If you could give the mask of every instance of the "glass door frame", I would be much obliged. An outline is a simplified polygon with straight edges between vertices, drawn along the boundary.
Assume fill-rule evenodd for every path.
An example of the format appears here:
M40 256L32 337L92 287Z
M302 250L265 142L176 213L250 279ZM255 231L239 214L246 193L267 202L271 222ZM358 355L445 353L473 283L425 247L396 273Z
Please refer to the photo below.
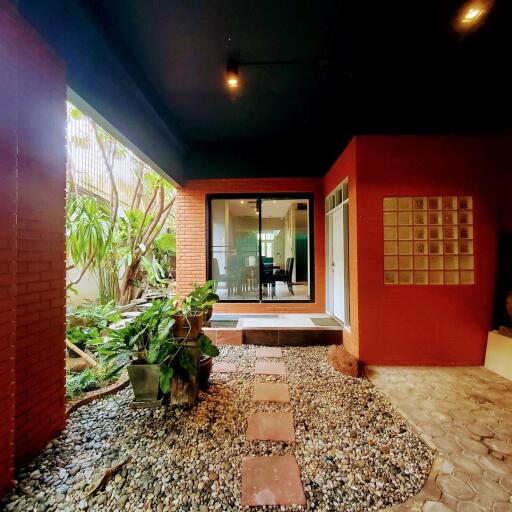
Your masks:
M309 251L308 255L309 263L309 299L305 300L271 300L263 298L263 290L260 277L258 280L259 299L252 299L246 300L234 299L221 300L218 302L227 303L313 303L315 300L315 266L314 219L315 215L314 202L314 194L310 192L296 193L278 192L274 193L220 193L206 194L206 274L208 279L212 279L212 260L211 247L212 235L211 214L212 200L221 199L231 200L232 199L256 199L259 205L258 212L258 247L260 276L262 269L261 246L262 216L261 202L264 200L280 200L278 199L298 200L302 199L308 201L308 223Z

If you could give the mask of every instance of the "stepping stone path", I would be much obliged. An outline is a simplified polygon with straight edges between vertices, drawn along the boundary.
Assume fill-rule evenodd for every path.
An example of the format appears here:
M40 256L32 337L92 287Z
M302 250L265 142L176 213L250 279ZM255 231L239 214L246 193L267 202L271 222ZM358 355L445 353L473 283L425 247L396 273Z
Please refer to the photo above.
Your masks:
M306 505L306 500L301 480L299 467L295 456L290 455L282 456L254 456L244 457L242 463L242 495L241 502L242 506L263 506L276 505L280 506L299 505ZM248 441L262 441L295 443L295 435L292 411L272 412L253 410L249 416L246 436ZM254 387L253 402L290 402L290 393L288 384L283 382L255 382ZM269 375L286 376L286 367L283 361L273 361L257 360L255 364L255 375ZM279 359L283 357L281 348L275 347L257 347L256 352L256 357Z

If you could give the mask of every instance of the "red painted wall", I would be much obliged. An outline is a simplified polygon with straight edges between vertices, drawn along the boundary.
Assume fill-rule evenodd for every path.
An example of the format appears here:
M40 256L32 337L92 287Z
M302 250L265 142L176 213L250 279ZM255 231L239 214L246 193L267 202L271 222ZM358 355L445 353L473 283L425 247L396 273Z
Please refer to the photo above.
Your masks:
M328 195L342 182L346 179L348 180L349 210L349 254L350 326L344 330L343 337L343 343L345 348L355 357L359 357L359 326L358 309L359 305L358 290L357 227L357 175L356 171L357 161L357 142L355 137L334 164L324 179L324 198Z
M495 273L496 244L498 229L494 168L489 153L489 140L484 138L363 136L357 138L357 241L359 312L359 356L366 364L459 365L481 365L484 359L487 333L491 323ZM409 196L414 195L473 195L474 213L475 286L384 286L383 281L383 235L382 198L388 196Z
M3 419L0 426L0 492L6 489L12 478L13 461L18 468L37 454L65 425L64 385L65 381L64 340L65 308L65 234L64 230L65 176L66 79L64 68L47 46L19 16L10 3L0 0L0 55L1 63L0 96L2 104L2 122L0 126L0 165L2 224L0 228L0 331L0 349L2 370L0 374L0 413Z
M204 281L206 277L206 195L216 193L312 192L314 196L314 223L315 279L315 301L311 303L220 303L215 306L216 312L255 312L292 313L325 312L325 240L323 183L321 179L282 179L264 178L266 179L234 179L192 180L177 190L177 234L177 291L182 295L188 292L192 283Z

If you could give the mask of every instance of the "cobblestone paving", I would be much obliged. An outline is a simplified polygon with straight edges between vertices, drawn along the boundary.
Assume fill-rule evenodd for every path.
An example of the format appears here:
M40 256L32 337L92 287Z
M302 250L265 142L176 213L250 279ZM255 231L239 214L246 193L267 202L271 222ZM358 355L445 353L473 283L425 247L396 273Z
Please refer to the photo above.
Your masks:
M409 502L392 510L432 512L454 511L459 512L512 512L512 382L505 379L483 368L429 368L369 367L366 372L377 388L384 392L395 406L416 428L426 442L438 452L441 470L432 475L419 495Z

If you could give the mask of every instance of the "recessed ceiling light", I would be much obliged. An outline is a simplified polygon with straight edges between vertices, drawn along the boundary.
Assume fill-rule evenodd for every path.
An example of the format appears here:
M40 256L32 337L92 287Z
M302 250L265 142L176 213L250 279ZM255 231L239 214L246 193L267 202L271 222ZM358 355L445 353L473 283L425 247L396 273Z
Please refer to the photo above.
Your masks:
M472 23L478 19L483 13L482 9L476 8L469 8L464 15L461 21L464 23Z
M455 22L455 28L460 32L468 31L477 28L485 19L493 5L494 0L470 0L462 6L457 15Z
M238 70L238 66L232 61L228 63L226 71L226 84L229 89L234 89L238 88L240 81Z
M245 203L242 199L240 202L240 204L244 204Z

